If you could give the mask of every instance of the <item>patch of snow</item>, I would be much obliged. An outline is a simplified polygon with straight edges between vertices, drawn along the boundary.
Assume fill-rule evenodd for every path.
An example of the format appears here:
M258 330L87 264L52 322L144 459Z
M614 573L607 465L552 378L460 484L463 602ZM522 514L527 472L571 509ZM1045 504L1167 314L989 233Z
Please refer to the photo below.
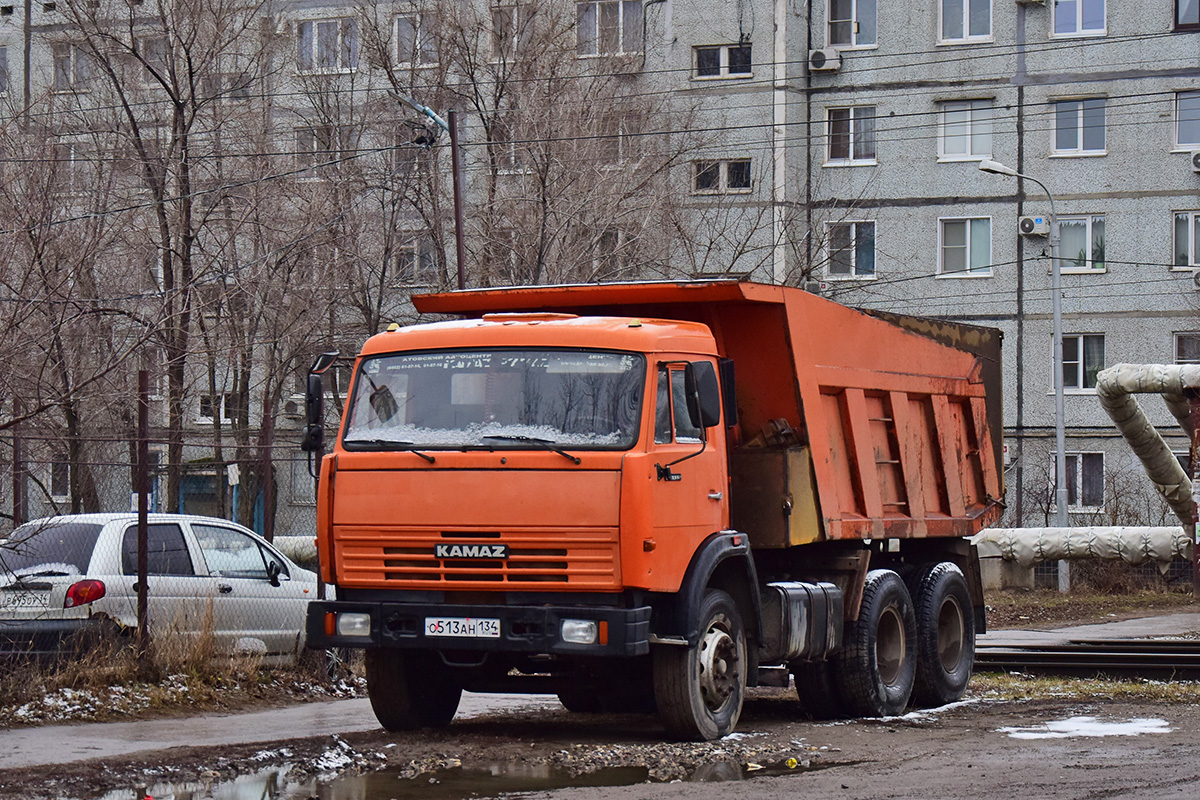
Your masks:
M1024 739L1069 738L1078 737L1137 736L1142 734L1159 733L1167 733L1172 731L1167 721L1155 718L1137 718L1122 722L1118 721L1100 721L1093 717L1082 716L1065 719L1028 727L1004 727L996 730L1000 733L1007 733L1011 738Z
M749 738L766 736L766 732L761 732L741 733L735 732L722 737L722 741L735 741Z
M935 708L915 710L900 716L887 717L879 718L883 721L888 721L905 720L910 721L926 719L941 713L961 707L972 705L981 702L979 699L969 699L954 702Z

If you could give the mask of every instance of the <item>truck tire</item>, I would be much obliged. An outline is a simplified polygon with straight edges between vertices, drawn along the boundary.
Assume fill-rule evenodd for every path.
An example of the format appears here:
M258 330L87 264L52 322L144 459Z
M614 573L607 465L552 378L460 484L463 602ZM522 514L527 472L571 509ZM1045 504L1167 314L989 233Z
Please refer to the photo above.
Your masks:
M695 646L662 645L654 650L653 673L656 703L661 720L669 733L678 738L698 741L713 740L731 733L735 728L742 709L747 670L746 640L740 613L733 599L725 591L710 589L705 594L700 607L700 638Z
M916 648L917 666L912 702L919 707L935 707L959 700L965 692L973 669L975 641L975 623L968 585L959 567L949 561L928 565L914 577L912 590L917 626Z
M461 696L461 687L445 674L447 670L436 653L391 649L370 649L365 652L365 669L368 693L372 708L379 722L390 733L429 727L443 727L449 724L457 709Z
M833 668L838 691L847 712L854 715L872 717L898 715L907 707L914 683L917 659L915 650L916 624L912 601L904 582L895 571L879 569L867 574L857 621L847 624L844 648Z
M790 666L793 676L797 696L804 712L810 719L819 720L835 719L843 715L842 706L837 691L830 662L826 660L807 662L794 662Z

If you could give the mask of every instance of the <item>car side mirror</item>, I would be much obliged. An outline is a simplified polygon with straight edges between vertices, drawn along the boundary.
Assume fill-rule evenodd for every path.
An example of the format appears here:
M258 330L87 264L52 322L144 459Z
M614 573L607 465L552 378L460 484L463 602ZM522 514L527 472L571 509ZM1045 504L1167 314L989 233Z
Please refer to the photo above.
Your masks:
M710 428L720 424L720 386L713 363L705 361L688 363L685 368L685 391L687 395L687 405L690 419L694 427Z
M267 576L269 584L274 587L277 587L281 585L280 580L282 569L276 561L272 560L267 563Z

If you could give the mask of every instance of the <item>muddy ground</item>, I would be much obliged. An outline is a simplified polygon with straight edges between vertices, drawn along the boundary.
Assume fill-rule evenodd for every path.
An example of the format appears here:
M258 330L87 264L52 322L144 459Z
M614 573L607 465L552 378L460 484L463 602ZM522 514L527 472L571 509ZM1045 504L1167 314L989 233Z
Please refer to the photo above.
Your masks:
M398 735L375 732L348 735L341 739L283 738L265 752L263 746L169 750L123 761L87 762L59 767L0 771L0 798L92 798L110 789L127 789L164 780L215 782L275 765L288 764L293 782L313 773L370 772L385 767L395 768L383 788L365 789L365 798L418 797L439 768L554 764L579 775L614 766L647 767L650 780L625 787L558 789L551 796L576 800L624 798L714 798L760 797L915 798L1187 798L1200 796L1200 762L1192 756L1199 729L1195 704L1088 700L1080 697L1005 699L975 695L962 705L885 720L814 722L797 719L798 705L782 690L753 689L736 736L712 744L666 743L653 717L586 715L540 710L518 711L458 722L447 730ZM688 782L688 778L741 778L718 784ZM767 767L760 778L749 764ZM477 787L475 797L489 796L486 787ZM1083 717L1095 718L1094 723L1066 722Z

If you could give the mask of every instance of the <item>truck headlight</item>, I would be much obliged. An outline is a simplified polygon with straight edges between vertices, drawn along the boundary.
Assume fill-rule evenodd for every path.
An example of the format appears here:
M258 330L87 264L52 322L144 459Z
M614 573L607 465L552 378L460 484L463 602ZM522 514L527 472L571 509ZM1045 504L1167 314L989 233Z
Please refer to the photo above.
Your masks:
M371 616L366 613L339 613L337 617L336 633L341 636L362 637L369 637L371 632Z
M561 638L563 642L577 644L596 644L598 637L598 629L597 622L593 620L575 620L567 619L561 621Z

